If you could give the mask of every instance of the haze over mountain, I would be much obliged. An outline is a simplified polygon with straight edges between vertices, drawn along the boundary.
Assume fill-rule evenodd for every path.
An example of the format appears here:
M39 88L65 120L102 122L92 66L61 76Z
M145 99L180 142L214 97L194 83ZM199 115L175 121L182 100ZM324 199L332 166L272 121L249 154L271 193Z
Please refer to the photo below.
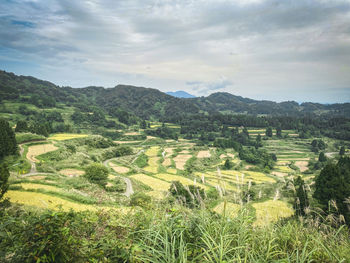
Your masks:
M166 92L166 94L176 97L181 98L195 98L195 96L188 93L184 91L177 91L175 92Z
M220 112L225 113L260 114L275 115L282 115L325 114L341 115L345 116L350 114L350 103L340 104L332 104L326 105L318 103L312 103L308 102L300 104L294 101L290 101L278 103L273 101L263 100L264 101L255 100L238 96L225 92L216 92L206 97L186 98L177 98L162 92L156 89L132 86L130 85L118 85L112 88L107 88L92 86L82 88L60 87L50 82L41 80L28 76L20 76L4 71L0 71L0 99L12 99L16 100L21 99L30 100L29 97L34 95L43 98L49 97L57 102L61 102L70 104L75 103L83 103L100 107L108 111L111 110L121 109L142 118L161 118L165 116Z

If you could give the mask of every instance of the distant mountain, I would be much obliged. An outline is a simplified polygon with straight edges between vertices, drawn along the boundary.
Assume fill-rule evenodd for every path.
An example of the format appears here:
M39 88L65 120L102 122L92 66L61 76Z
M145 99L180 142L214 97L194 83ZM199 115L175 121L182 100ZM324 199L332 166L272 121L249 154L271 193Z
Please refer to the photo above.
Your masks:
M312 114L322 115L326 114L346 117L350 115L350 103L338 104L329 104L309 103L307 102L300 104L294 101L290 101L278 103L277 102L262 100L264 101L255 100L223 92L218 92L205 97L180 98L176 96L167 94L155 89L125 85L119 85L113 88L93 87L82 88L60 87L52 83L31 77L24 76L20 76L0 70L0 100L10 100L20 102L27 102L38 101L44 105L56 102L80 108L84 105L95 106L111 114L116 112L122 110L141 118L146 119L154 118L159 119L163 119L182 115L204 113L215 113L219 112L223 113L265 115L278 116L276 115L291 116L300 116ZM180 90L181 94L189 94Z
M188 93L184 91L178 91L174 92L167 92L165 93L174 97L181 98L195 98L195 96Z

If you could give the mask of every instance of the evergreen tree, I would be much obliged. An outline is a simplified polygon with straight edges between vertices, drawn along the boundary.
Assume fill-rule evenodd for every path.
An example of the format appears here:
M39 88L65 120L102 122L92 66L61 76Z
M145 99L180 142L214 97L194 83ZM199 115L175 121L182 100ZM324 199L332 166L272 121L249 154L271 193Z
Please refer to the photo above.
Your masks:
M17 150L17 145L14 132L13 131L8 122L3 119L0 119L0 160L4 158L6 156L16 154Z
M15 132L23 132L28 131L28 129L27 122L25 121L18 121L16 125Z
M9 171L6 165L5 164L1 164L3 165L0 165L0 200L1 200L3 196L6 192L7 191L9 186L8 181L9 175L10 177Z
M344 157L340 159L336 165L331 163L327 164L321 171L320 175L316 179L315 183L315 187L314 198L317 199L324 210L327 210L329 201L334 200L337 206L338 212L344 216L347 224L350 224L350 212L345 202L344 202L346 198L349 198L350 194L350 157Z
M345 152L345 148L343 145L340 149L339 154L340 156L344 156Z
M276 129L276 136L280 138L282 137L282 130L280 126L279 125Z
M232 164L229 159L226 159L225 163L224 164L224 169L226 170L230 170L232 168Z
M320 152L318 160L320 162L326 162L327 161L327 157L325 156L324 152Z
M272 137L273 134L272 129L273 128L269 127L267 128L265 133L267 137Z
M296 190L296 196L294 204L294 208L296 212L296 215L303 216L305 215L305 207L306 209L309 205L308 195L305 189L305 184L303 179L299 176L298 177L294 183Z

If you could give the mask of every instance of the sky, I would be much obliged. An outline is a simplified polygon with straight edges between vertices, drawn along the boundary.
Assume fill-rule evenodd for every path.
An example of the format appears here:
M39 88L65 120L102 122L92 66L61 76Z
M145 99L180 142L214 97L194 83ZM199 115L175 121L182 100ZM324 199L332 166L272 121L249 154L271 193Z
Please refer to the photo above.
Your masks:
M350 102L350 0L265 0L88 0L0 0L0 69L22 75L29 75L52 82L58 85L75 87L96 86L113 87L119 84L126 84L154 88L164 91L183 90L197 96L205 96L215 92L226 92L255 99L281 101L294 100L298 102L308 101L325 103Z

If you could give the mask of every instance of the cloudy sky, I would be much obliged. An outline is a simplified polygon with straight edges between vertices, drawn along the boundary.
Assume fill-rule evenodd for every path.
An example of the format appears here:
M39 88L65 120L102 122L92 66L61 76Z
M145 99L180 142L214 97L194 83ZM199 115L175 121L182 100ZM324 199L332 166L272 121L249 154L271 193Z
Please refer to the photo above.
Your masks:
M198 96L224 91L250 98L283 101L287 100L327 102L350 102L350 1L295 0L118 0L0 0L0 69L23 75L30 75L65 86L80 87L92 85L112 87L118 84L128 84L156 88L163 91L184 90Z

